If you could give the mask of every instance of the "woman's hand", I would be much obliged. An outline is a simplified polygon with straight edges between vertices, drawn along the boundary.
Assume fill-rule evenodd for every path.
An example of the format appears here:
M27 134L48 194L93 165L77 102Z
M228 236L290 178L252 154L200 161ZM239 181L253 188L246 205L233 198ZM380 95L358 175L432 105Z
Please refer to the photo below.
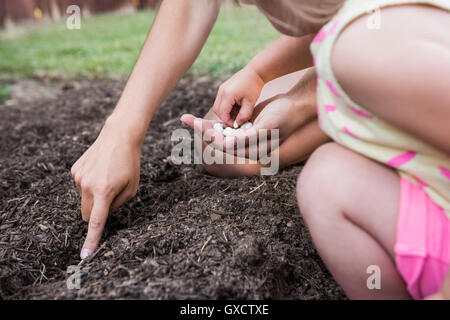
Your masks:
M89 222L88 233L80 255L83 260L93 253L99 243L109 212L113 211L135 196L139 184L140 166L140 143L135 143L133 139L125 134L120 128L107 121L96 141L92 145L73 166L71 170L72 175L77 185L82 198L81 205L82 216L84 221Z
M248 65L234 75L220 86L213 106L213 110L222 121L229 126L233 127L234 122L236 119L237 124L240 125L251 119L254 109L255 104L260 95L262 89L265 83L255 70L249 65ZM236 104L240 107L235 117L233 108Z

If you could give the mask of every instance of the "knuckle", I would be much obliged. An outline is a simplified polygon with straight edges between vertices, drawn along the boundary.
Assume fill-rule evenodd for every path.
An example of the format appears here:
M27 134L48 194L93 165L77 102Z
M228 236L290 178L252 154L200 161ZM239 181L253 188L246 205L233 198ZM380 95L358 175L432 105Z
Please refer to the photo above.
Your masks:
M226 86L221 86L220 92L222 96L227 96L229 93L229 88Z
M112 184L106 181L100 182L98 182L93 189L95 193L102 195L106 195L110 193L112 190L113 189Z
M101 228L103 224L101 219L98 217L91 217L89 221L89 227L93 229L99 229Z
M80 178L78 178L77 182L79 183L80 187L82 190L86 190L90 189L90 183L84 179L83 180L80 176Z
M230 118L230 114L228 113L226 108L223 106L219 111L219 116L221 119L226 121L227 120Z

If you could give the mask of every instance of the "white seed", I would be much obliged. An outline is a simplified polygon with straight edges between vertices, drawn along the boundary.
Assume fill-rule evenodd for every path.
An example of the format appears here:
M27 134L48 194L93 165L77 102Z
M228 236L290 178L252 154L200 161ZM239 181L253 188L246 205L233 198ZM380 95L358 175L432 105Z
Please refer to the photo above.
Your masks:
M251 122L247 122L245 123L240 127L243 129L249 129L253 127L251 126L253 126Z
M233 125L234 129L240 128L239 127L239 125L238 125L236 120L235 120Z
M237 130L230 127L228 127L223 130L223 134L226 136L233 135L236 131Z
M215 124L214 124L213 128L217 131L221 132L222 134L223 132L223 127L221 123L217 123Z

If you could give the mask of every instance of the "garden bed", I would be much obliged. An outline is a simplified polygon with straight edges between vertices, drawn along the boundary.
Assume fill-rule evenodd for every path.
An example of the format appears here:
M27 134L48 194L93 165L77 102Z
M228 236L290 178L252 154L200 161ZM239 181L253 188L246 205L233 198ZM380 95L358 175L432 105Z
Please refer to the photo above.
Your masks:
M184 113L205 114L213 102L219 82L206 78L184 78L157 113L150 126L142 151L140 185L136 198L110 216L99 248L94 257L80 263L79 252L88 227L81 219L79 194L70 174L71 166L96 138L106 117L112 110L124 85L124 81L94 80L56 80L57 94L51 98L0 106L0 299L110 299L121 298L144 299L343 299L345 295L326 270L312 243L298 209L295 194L295 183L302 166L289 167L275 176L242 178L233 180L220 179L210 176L199 165L173 165L168 158L172 147L170 137L173 130L183 126L177 119ZM67 268L72 265L80 265L81 288L77 290L66 288Z

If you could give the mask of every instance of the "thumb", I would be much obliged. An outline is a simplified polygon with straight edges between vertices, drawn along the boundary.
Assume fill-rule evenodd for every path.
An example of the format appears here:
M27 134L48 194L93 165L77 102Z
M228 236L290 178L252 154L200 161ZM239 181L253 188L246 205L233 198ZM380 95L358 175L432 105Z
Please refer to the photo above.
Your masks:
M225 123L229 126L233 126L233 120L231 114L235 101L234 96L230 94L223 94L217 109L215 112L219 119Z
M90 256L96 249L102 235L103 230L108 216L110 203L104 198L94 198L94 202L91 213L89 221L88 231L80 256L82 260Z
M193 129L194 127L194 120L197 118L191 114L183 114L180 119L183 123L184 124L189 127Z
M193 129L197 128L200 132L204 133L208 130L212 129L215 123L220 123L219 121L213 120L209 120L197 117L191 114L184 114L180 119L183 123Z
M253 114L254 108L254 104L252 103L248 100L244 98L241 103L241 108L240 106L239 112L236 118L236 121L239 126L246 122L246 121L250 120Z

